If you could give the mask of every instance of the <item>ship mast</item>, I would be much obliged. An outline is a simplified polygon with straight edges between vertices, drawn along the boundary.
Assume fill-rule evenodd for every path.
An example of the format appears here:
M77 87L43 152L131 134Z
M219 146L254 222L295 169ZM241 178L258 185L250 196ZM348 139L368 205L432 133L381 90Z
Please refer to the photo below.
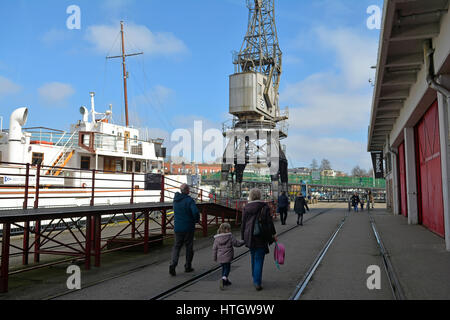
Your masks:
M126 127L129 127L128 105L127 88L127 83L128 73L126 70L126 57L134 56L143 54L143 52L131 54L127 54L125 53L124 34L124 24L122 20L121 23L121 53L123 53L119 56L106 57L108 58L106 59L122 58L123 74L123 80L125 107Z

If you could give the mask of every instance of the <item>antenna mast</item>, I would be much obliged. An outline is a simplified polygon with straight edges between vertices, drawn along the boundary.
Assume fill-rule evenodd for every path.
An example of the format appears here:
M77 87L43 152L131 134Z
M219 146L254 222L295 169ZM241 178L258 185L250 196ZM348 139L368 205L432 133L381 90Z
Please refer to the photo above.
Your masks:
M125 111L126 123L126 127L129 127L128 104L127 89L127 83L128 73L126 70L126 57L134 56L143 54L143 52L131 54L126 54L125 52L124 35L124 23L125 22L121 21L121 50L122 54L119 56L107 57L107 59L122 58L123 74L123 79L124 83L123 85L124 89Z

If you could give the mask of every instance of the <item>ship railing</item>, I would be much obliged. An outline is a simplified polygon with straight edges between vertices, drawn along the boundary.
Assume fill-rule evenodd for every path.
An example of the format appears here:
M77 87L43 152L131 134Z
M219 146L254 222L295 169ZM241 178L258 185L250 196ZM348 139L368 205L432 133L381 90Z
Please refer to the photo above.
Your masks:
M94 144L95 151L96 150L110 151L117 152L121 152L136 155L143 155L143 144L145 143L149 144L150 142L143 141L133 138L126 138L122 136L118 136L101 133L95 133Z
M31 134L30 139L31 144L44 145L64 146L71 142L74 142L74 138L78 138L73 135L69 137L69 133L65 132L57 132L41 131L35 132L28 132Z
M65 137L69 135L66 133L64 133L55 145L60 146L62 145L62 151L55 155L55 156L50 163L55 167L57 165L57 161L60 156L61 152L62 153L70 152L70 150L75 144L75 140L78 141L78 131L76 131L72 133L72 135L68 138ZM61 141L65 141L64 145Z
M216 203L239 211L245 203L244 200L222 197L211 190L207 190L196 184L191 183L181 176L166 176L159 174L161 181L160 185L155 188L148 188L148 173L140 172L116 172L104 170L72 168L68 167L55 167L39 164L35 165L22 163L0 162L0 210L17 209L33 209L55 207L87 206L150 202L171 202L183 183L190 184L191 196L199 203ZM50 169L61 169L60 176L44 175Z
M102 254L141 246L147 254L150 244L160 244L174 236L174 217L171 202L185 180L179 177L169 177L161 175L152 175L152 182L156 181L156 185L145 187L149 177L143 173L112 172L103 170L84 170L77 168L64 168L64 178L42 175L50 166L5 162L0 162L0 177L20 177L23 181L14 185L0 185L0 206L13 201L20 202L18 217L2 216L1 210L0 236L2 240L0 286L0 293L8 291L8 276L64 263L73 263L79 260L84 261L85 270L89 270L92 261L99 268ZM206 237L211 226L217 229L220 216L225 220L239 222L242 210L247 201L221 198L198 186L192 185L191 194L200 205L201 221L195 226ZM117 198L125 204L146 203L141 206L115 206L111 204L106 212L96 207L104 204L106 198L110 200ZM47 207L50 202L52 207L59 206L91 206L86 210L40 210L27 210ZM78 187L60 186L50 182L62 180L87 181L89 185ZM208 204L213 202L229 208L221 208ZM34 264L28 267L31 255L34 255ZM71 199L88 202L72 204ZM9 270L10 261L15 265L14 270ZM20 243L11 236L21 236ZM19 269L20 257L24 267ZM210 210L221 210L213 213Z

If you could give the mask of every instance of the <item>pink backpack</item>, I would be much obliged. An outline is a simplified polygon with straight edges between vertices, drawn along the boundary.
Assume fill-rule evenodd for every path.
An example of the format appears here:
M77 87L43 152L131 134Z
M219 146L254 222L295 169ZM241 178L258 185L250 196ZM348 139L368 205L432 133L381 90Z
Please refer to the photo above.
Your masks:
M277 268L280 269L279 265L283 265L284 264L285 256L285 247L283 244L275 242L274 258Z

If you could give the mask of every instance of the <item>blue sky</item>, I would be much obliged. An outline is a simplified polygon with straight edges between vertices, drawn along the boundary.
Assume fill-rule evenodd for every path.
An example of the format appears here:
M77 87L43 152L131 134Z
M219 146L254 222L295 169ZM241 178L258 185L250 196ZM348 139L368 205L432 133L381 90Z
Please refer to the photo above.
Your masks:
M234 70L231 60L232 52L240 49L247 26L248 11L244 0L193 0L189 1L129 0L44 0L40 1L20 0L5 0L0 3L0 36L2 43L0 54L0 114L4 119L4 127L8 127L10 113L17 107L26 106L31 110L27 126L42 126L68 130L70 125L80 118L78 110L81 105L89 105L89 91L96 91L97 112L104 110L112 103L116 121L123 119L123 101L120 59L106 62L105 56L119 54L117 38L121 20L126 21L127 51L132 52L144 51L145 55L128 58L131 123L137 126L151 128L153 135L170 139L170 134L177 128L192 128L195 120L203 120L205 128L221 128L221 124L228 119L228 77ZM373 89L367 80L374 77L374 71L370 67L376 64L379 30L368 30L366 23L369 16L366 11L370 5L383 6L382 0L276 0L276 16L279 40L284 56L284 61L280 92L281 105L290 107L290 136L286 141L290 166L308 166L313 158L328 158L336 169L349 172L356 164L370 169L370 156L366 151L367 131ZM67 8L72 4L81 8L81 30L70 30L66 28Z

